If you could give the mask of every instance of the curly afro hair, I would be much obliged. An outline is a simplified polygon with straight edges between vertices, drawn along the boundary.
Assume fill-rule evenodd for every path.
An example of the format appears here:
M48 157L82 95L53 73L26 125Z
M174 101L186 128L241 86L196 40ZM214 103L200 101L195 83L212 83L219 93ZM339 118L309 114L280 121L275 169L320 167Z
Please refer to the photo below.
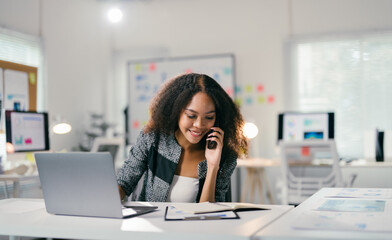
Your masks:
M243 129L244 121L239 109L232 99L214 79L204 74L191 73L180 75L166 82L161 88L153 99L150 105L150 117L144 132L162 132L168 134L175 132L178 128L178 123L180 115L185 108L191 101L194 95L200 92L206 93L214 102L216 110L216 123L218 122L221 129L225 132L223 153L227 152L228 149L240 155L246 155L248 151L248 141L243 133Z

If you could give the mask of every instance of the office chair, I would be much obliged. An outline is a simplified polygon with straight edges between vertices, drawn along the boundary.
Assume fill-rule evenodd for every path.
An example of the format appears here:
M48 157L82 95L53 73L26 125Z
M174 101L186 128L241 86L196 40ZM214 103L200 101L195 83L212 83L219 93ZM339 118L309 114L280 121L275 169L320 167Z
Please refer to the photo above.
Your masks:
M282 202L284 204L297 205L304 201L320 189L324 187L340 187L344 186L341 171L339 164L339 159L336 148L335 141L331 140L324 141L322 140L306 140L308 141L288 142L280 141L280 147L282 167L283 177L284 182L282 194L283 195Z
M3 189L5 198L9 198L8 191L8 185L6 181L4 181L4 185Z
M102 137L98 137L96 138L95 138L91 149L90 152L109 152L111 155L113 159L115 165L116 171L119 169L124 161L124 139L121 137L110 138Z

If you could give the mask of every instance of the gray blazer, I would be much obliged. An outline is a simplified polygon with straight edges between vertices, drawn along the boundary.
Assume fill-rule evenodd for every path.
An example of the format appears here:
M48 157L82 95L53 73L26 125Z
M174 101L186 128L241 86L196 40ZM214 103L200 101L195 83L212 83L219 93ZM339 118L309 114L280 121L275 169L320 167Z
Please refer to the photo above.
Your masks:
M128 158L124 163L117 175L117 181L128 196L134 191L141 177L145 172L143 186L137 200L139 201L160 202L165 202L169 193L170 186L181 155L182 149L175 139L174 134L171 135L151 133L145 133L141 131L136 143L130 150ZM235 152L231 152L226 154L222 154L222 156L216 182L215 199L218 202L228 201L225 196L230 186L230 179L237 163L237 156ZM205 160L198 164L199 190L196 201L198 202L200 198L202 188L206 177L207 169L207 161Z

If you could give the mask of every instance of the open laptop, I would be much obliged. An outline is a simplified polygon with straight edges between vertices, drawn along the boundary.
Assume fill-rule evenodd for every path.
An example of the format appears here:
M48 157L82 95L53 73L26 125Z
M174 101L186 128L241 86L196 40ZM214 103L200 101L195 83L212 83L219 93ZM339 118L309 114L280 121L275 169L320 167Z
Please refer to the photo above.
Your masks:
M47 212L52 214L95 217L122 218L136 216L154 211L158 207L154 206L146 205L127 207L122 206L121 202L112 158L110 152L101 152L97 153L85 152L75 152L71 153L36 153L35 157Z

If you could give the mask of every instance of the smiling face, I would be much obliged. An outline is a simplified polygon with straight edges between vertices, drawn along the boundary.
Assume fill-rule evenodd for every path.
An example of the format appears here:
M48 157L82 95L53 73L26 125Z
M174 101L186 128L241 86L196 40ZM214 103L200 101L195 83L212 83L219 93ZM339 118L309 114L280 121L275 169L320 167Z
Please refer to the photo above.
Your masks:
M214 103L212 99L205 93L200 92L195 94L190 102L181 113L180 115L178 124L179 128L176 133L177 139L180 145L188 143L195 144L199 143L203 136L209 132L209 131L214 125L216 117L216 111Z

